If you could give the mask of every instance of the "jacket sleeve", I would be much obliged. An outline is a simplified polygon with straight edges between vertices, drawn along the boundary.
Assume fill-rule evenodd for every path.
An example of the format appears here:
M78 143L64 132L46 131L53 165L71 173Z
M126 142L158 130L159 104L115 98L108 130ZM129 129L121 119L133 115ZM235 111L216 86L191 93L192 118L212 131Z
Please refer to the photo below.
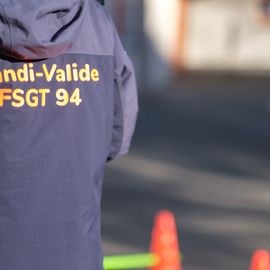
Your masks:
M114 25L114 65L115 69L114 86L114 106L113 125L112 140L111 142L108 160L109 161L121 155L126 154L129 150L131 141L135 128L137 118L138 110L138 97L137 88L134 70L133 66L127 54L123 48L117 32Z

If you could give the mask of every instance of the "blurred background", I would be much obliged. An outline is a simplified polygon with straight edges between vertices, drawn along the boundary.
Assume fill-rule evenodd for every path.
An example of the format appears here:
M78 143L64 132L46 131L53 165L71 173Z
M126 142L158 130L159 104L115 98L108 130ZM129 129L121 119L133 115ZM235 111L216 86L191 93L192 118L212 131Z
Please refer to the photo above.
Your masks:
M184 256L183 270L217 270L249 269L249 262L253 249L270 247L270 1L266 0L107 0L106 6L111 12L125 48L132 59L136 70L139 89L140 109L137 126L130 153L108 165L103 185L102 218L104 254L120 254L139 253L148 251L155 214L162 209L171 209L176 217L181 249Z

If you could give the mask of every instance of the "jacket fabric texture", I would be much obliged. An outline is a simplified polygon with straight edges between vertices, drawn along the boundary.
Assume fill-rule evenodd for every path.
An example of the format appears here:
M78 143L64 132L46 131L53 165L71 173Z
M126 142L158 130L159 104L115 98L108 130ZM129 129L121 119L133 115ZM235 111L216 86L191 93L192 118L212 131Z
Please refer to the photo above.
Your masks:
M138 110L138 102L135 78L132 64L122 46L110 16L103 6L95 0L0 0L0 166L0 270L102 270L103 256L101 244L100 211L101 192L104 169L106 162L128 152L136 121Z

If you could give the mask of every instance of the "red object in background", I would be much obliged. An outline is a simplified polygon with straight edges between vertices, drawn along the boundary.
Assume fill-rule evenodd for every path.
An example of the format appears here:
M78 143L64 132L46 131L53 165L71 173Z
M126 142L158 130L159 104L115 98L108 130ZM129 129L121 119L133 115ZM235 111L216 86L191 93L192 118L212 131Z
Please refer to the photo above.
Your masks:
M181 264L180 251L179 247L177 229L174 215L169 211L165 210L158 213L156 217L152 233L152 239L150 247L150 252L156 254L159 258L159 264L156 266L149 269L151 270L182 270Z
M263 250L258 250L253 253L250 270L270 270L270 255L269 251L265 250L261 249Z

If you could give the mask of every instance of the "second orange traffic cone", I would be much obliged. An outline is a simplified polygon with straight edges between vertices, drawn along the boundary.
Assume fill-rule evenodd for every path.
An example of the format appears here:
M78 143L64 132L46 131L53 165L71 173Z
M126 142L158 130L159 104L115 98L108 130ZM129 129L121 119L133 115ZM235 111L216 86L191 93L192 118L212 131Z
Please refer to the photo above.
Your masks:
M261 249L254 252L252 258L250 270L270 270L270 253L266 250Z
M150 252L158 256L158 264L149 270L182 270L181 263L180 253L178 239L176 224L174 215L169 211L165 210L158 213L156 217L152 233L152 239L150 247Z

